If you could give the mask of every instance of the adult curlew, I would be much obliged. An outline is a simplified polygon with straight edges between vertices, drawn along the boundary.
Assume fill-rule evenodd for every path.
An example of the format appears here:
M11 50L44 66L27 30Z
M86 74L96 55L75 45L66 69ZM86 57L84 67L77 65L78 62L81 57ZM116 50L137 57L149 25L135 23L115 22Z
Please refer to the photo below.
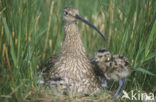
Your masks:
M119 81L119 86L115 94L114 93L114 98L118 98L117 97L123 90L124 86L126 82L126 77L130 74L131 70L131 68L127 58L121 55L112 55L107 49L103 48L101 49L100 49L96 52L95 56L94 61L97 65L103 72L106 78L106 79L111 80Z
M68 89L66 90L70 92L68 93L78 94L76 93L88 94L92 93L97 92L100 90L101 86L101 82L98 77L94 67L91 63L90 60L87 56L86 51L84 47L83 43L80 37L80 34L78 28L77 21L81 21L95 29L104 39L106 42L106 40L101 32L93 25L86 20L79 16L79 13L77 9L72 7L68 7L63 10L63 17L64 31L65 37L62 45L61 50L59 54L51 57L47 62L41 69L43 70L43 74L44 82L51 86L56 85L57 87L57 85L61 86L62 89Z

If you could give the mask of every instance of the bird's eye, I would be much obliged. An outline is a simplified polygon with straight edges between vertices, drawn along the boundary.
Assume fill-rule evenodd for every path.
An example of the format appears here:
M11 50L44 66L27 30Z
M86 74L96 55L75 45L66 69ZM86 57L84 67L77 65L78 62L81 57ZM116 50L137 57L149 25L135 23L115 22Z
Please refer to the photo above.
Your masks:
M68 15L68 12L66 11L64 11L64 15Z
M105 60L110 61L110 58L109 57Z

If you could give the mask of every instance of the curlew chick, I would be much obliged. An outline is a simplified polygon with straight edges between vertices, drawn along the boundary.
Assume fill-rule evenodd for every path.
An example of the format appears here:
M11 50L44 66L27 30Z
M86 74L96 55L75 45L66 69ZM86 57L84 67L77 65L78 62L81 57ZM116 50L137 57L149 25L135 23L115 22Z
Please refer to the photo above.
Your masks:
M103 48L103 49L98 50L96 53L94 61L96 62L98 67L102 70L107 80L112 80L119 81L119 85L117 90L115 94L114 93L114 98L118 98L117 97L123 90L124 86L126 82L126 78L130 73L131 68L127 58L121 55L112 55L107 49Z

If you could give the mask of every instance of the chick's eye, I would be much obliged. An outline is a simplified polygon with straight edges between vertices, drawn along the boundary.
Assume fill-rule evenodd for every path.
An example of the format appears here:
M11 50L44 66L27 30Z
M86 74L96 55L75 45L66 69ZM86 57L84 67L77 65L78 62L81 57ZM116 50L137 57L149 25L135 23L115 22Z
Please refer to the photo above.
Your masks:
M106 60L106 61L110 61L110 60L109 56Z

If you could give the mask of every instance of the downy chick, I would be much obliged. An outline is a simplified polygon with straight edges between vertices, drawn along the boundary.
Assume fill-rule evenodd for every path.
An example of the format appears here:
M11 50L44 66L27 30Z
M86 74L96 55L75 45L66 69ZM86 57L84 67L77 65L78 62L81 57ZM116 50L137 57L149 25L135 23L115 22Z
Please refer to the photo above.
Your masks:
M97 64L97 65L103 72L107 80L114 80L119 82L119 85L117 90L115 94L114 93L114 98L118 98L117 97L123 90L124 86L126 82L126 77L130 74L131 70L131 68L127 58L121 55L112 55L107 49L103 48L101 49L100 49L97 51L95 55L95 59L94 59Z

